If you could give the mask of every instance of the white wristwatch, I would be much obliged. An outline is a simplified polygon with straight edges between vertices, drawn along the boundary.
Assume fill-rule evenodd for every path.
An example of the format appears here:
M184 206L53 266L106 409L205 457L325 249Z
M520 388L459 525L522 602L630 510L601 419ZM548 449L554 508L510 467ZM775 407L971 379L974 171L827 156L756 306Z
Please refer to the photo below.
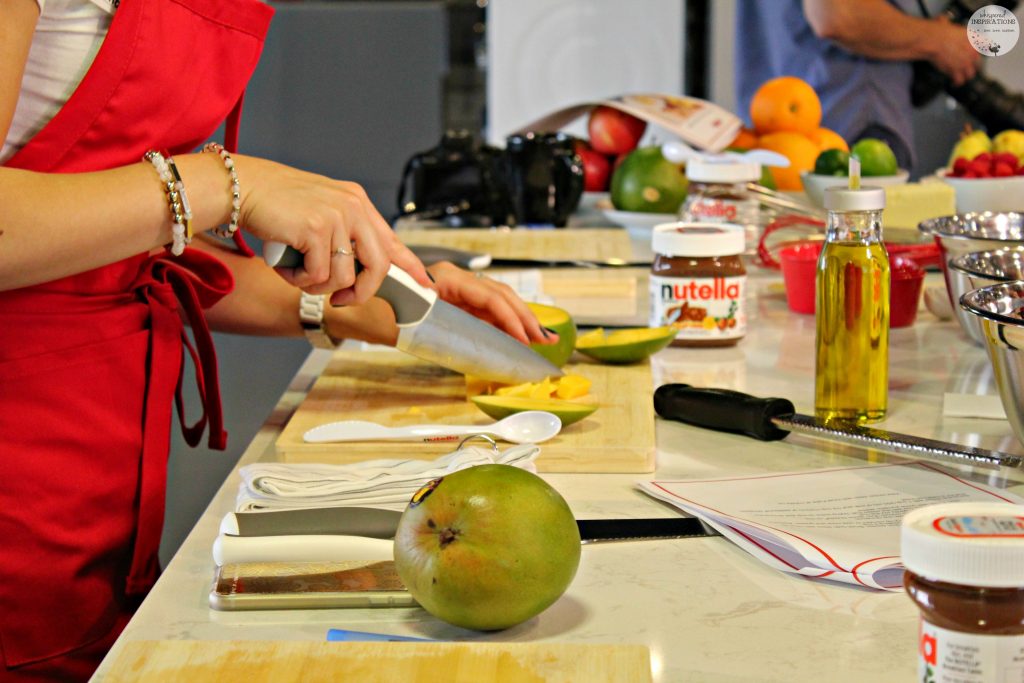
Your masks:
M304 333L314 348L335 349L337 345L327 332L324 322L324 310L326 297L322 295L312 295L302 291L300 298L299 315Z

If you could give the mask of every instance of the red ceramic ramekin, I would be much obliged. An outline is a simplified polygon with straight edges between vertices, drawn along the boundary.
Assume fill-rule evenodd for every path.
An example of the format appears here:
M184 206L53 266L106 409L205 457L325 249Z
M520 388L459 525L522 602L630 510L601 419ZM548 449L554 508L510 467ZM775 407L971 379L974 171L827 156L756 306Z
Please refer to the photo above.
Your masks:
M784 248L779 253L788 306L792 311L803 314L815 314L815 277L818 257L823 246L819 243L806 243ZM916 318L925 271L911 258L897 254L890 256L891 285L890 290L890 328L911 326Z

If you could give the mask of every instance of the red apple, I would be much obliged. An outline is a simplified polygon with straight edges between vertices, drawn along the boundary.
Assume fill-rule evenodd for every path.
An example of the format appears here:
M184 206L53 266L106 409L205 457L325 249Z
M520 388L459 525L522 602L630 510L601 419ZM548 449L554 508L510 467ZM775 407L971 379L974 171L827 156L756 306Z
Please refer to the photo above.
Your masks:
M646 121L614 108L605 106L598 106L591 111L588 126L591 147L597 152L610 155L619 155L630 151L636 147L646 128Z
M611 165L607 156L593 150L586 141L578 140L575 145L576 151L583 162L584 172L584 190L590 192L602 192L607 191L611 172Z

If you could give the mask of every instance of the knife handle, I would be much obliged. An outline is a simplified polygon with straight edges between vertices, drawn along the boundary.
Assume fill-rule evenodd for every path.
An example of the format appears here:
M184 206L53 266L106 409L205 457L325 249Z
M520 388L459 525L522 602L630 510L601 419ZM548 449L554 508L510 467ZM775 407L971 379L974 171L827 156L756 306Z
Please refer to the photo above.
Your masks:
M772 417L793 415L795 411L793 404L785 398L760 398L732 390L715 388L698 388L685 384L668 384L658 387L654 395L654 406L657 413L661 417L715 430L744 434L763 441L780 440L790 432L779 428L772 422Z
M399 325L416 323L424 317L437 297L436 292L419 284L407 273L396 265L392 264L376 295L389 303L396 315L396 321ZM293 247L277 242L266 242L263 246L264 261L272 267L301 267L304 262L304 255ZM362 264L356 259L354 263L356 274L362 270Z

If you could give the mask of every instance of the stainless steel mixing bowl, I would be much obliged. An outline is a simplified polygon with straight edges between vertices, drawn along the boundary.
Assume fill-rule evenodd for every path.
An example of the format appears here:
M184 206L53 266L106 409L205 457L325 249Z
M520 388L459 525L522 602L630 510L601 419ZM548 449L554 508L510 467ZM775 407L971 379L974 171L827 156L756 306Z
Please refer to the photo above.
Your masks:
M948 267L950 260L962 254L1024 245L1024 213L1014 212L981 212L977 213L965 213L925 220L919 224L919 230L934 237L940 249L942 267L952 308L962 328L972 341L980 345L984 344L977 323L958 304L961 296L972 289L968 277Z
M1002 404L1017 440L1024 444L1024 281L1011 281L980 288L964 294L960 300L960 306L965 313L979 320L985 346L989 356Z
M1017 280L1024 280L1024 246L1015 246L1002 249L967 253L956 256L948 261L949 278L954 284L958 298L969 291L999 283ZM979 319L975 316L965 315L961 321L967 323L966 332L978 343L984 345L984 340Z

